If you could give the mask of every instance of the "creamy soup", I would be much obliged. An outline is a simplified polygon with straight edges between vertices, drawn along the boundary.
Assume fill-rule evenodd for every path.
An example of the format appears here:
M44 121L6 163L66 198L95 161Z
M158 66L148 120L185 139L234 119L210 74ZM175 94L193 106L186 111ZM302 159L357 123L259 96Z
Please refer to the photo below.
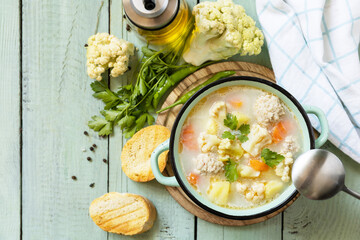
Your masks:
M291 167L297 154L301 152L302 134L297 120L294 115L280 99L274 95L256 88L244 86L226 87L212 93L195 105L186 119L182 128L179 150L182 166L189 182L201 195L219 206L242 209L257 207L273 200L291 183Z

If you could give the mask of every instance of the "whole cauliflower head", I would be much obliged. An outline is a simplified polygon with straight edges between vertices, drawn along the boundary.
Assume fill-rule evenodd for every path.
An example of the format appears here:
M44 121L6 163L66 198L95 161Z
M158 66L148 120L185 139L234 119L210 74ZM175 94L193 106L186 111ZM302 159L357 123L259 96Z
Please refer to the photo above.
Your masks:
M97 33L96 35L92 35L88 40L87 53L87 72L89 77L99 81L103 80L101 74L105 72L107 69L112 68L110 75L114 77L120 76L128 70L128 65L130 56L134 55L134 45L126 40L120 39L114 36L107 33Z
M244 8L242 6L234 4L231 0L219 0L216 2L203 2L195 6L192 13L195 17L195 28L190 36L188 46L184 52L183 57L185 61L193 65L198 66L209 60L217 60L226 59L236 54L247 55L258 55L261 51L261 47L264 42L264 37L261 31L255 26L255 22L250 16L246 15Z

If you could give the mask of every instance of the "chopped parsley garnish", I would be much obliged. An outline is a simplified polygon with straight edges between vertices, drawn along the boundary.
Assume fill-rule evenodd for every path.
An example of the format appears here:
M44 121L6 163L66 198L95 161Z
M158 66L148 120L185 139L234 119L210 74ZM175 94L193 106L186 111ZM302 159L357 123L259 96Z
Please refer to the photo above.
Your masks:
M247 141L248 139L247 135L250 133L250 125L248 124L242 124L237 130L238 121L235 115L228 113L225 119L224 120L224 125L228 127L235 132L231 133L230 131L225 131L222 135L222 139L227 138L231 140L235 140L235 137L242 143Z
M230 128L231 130L235 130L237 129L238 121L235 115L231 114L232 113L227 113L226 118L224 120L224 124L225 126Z
M226 162L224 166L225 174L226 179L230 182L233 182L237 180L238 178L237 166L238 164L234 161L229 158L227 162Z
M231 140L235 140L235 136L230 132L229 131L225 131L222 135L223 140L224 139L227 138Z
M274 152L267 148L264 148L261 153L261 157L265 162L267 165L273 168L274 167L284 160L285 158L284 156L275 152Z

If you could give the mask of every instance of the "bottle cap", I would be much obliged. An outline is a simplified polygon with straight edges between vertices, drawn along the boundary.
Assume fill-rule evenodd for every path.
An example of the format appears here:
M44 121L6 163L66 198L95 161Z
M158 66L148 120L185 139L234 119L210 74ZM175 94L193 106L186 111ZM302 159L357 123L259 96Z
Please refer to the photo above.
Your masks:
M177 13L180 4L180 0L123 0L123 6L128 19L135 25L140 28L144 29L153 30L159 29L165 26L173 20Z

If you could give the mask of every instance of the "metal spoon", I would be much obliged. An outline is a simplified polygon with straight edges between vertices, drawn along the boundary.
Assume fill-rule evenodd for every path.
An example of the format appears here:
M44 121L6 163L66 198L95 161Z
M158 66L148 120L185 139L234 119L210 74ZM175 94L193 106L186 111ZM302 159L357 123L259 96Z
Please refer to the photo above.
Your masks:
M345 171L342 163L338 157L332 153L328 151L320 149L313 149L302 154L298 157L293 165L292 172L292 180L297 190L306 197L315 200L321 200L331 198L340 191L343 191L360 200L360 194L349 189L344 185L345 175Z

